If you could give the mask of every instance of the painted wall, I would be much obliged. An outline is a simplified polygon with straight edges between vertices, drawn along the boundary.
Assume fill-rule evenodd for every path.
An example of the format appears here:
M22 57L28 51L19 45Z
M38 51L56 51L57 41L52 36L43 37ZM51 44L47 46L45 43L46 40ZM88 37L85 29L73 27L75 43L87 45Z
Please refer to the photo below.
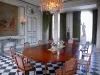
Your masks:
M19 47L17 48L22 47L24 46L22 45L26 42L28 42L32 45L36 45L38 40L41 40L42 38L42 13L40 11L39 7L26 3L22 2L18 0L0 0L2 2L3 2L14 5L19 7L18 12L18 16L19 14L18 18L19 22L18 23L18 35L16 36L10 36L0 37L0 41L1 39L2 41L10 38L16 40L17 42L16 43L16 47ZM20 23L20 19L21 17L25 17L26 18L26 22L25 25L23 25ZM5 49L8 49L9 46L5 46ZM31 9L34 10L34 13L31 12ZM6 45L6 42L5 40L4 45ZM10 42L8 41L7 41L8 44Z

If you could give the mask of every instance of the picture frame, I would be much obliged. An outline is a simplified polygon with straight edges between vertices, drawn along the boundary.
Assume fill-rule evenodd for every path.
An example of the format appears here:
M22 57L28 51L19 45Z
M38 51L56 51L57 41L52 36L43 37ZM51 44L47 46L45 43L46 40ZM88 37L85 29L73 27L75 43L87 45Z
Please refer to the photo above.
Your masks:
M14 36L18 35L18 11L19 7L14 5L9 4L1 2L0 3L0 9L3 11L0 11L0 36ZM5 13L5 11L6 11L6 12Z

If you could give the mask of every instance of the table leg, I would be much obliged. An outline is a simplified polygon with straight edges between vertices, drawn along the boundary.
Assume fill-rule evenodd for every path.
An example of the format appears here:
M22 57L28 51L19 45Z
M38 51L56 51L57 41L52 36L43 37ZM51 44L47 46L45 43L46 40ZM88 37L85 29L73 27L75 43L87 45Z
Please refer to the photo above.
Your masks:
M45 63L45 72L44 70L45 74L46 75L47 73L47 69L46 71L47 65L47 63Z
M1 52L4 56L4 40L2 40L1 42L0 40L1 44Z

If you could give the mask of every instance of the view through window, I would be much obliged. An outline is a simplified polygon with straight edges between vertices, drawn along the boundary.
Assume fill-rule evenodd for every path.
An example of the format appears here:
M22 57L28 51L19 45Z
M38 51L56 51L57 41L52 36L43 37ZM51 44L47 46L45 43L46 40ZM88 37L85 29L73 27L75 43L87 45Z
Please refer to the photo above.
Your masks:
M81 40L83 36L85 40L86 39L87 42L88 40L91 44L92 40L92 29L93 25L92 27L93 23L93 15L92 11L87 10L81 11Z

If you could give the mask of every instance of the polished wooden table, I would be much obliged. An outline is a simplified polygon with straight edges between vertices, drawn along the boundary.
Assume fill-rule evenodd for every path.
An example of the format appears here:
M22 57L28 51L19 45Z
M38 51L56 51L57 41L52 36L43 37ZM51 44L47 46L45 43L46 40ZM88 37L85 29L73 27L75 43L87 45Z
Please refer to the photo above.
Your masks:
M72 56L73 58L73 55L76 53L72 51L75 51L76 45L70 44L69 44L63 48L61 49L59 54L55 53L52 53L52 52L48 50L49 48L50 50L51 46L50 44L43 44L45 45L34 46L36 47L31 47L22 51L22 54L28 58L29 58L38 62L43 62L45 65L45 75L46 75L46 71L47 63L50 62L59 62L60 60L60 62L69 60Z

